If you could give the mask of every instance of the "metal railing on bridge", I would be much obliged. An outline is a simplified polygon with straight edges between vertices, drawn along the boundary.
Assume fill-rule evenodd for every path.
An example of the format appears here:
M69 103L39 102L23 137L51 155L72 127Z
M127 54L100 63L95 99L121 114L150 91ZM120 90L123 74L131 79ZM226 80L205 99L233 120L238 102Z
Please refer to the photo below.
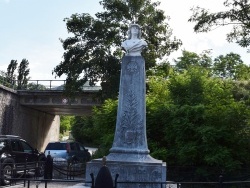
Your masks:
M17 90L58 90L56 91L60 90L60 91L64 90L66 82L66 80L29 80L27 86L23 87ZM83 86L82 85L82 90L87 91L96 91L101 90L101 86L95 85L97 86L89 86L87 81L87 83Z
M17 86L16 90L64 90L65 85L66 81L67 80L29 80L27 84L27 85L19 87ZM17 83L16 85L18 85Z
M64 90L66 82L66 80L28 80L27 84L23 85L18 84L18 80L14 80L10 79L7 77L5 72L1 71L0 72L0 84L6 87L16 90L20 90L39 91L49 90L56 91L60 91ZM85 84L82 88L82 90L87 91L97 91L101 89L101 86L90 86L87 84Z

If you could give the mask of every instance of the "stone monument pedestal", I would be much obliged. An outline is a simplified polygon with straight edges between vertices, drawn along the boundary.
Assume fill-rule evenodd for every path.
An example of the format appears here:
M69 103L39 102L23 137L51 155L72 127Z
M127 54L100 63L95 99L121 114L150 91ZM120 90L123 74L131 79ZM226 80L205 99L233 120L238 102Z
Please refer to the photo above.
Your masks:
M127 157L127 160L121 161L110 160L107 155L107 160L106 164L110 171L114 181L116 174L120 174L119 175L117 182L125 182L123 183L118 183L116 188L161 188L161 182L166 182L166 163L159 160L154 159L148 155L143 157L144 159L140 158L143 156L130 155L126 155L122 157ZM96 178L99 170L102 166L102 159L96 159L87 163L86 177L86 181L91 181L90 173L93 173L95 178ZM131 160L132 157L135 160ZM165 186L165 184L162 185Z
M146 93L145 78L145 62L143 56L124 56L122 60L121 69L121 73L119 93L119 100L117 116L115 136L112 148L110 150L110 154L105 158L107 159L106 164L110 171L114 181L116 174L119 174L118 182L125 182L123 183L118 183L117 188L161 188L161 182L166 182L166 163L155 159L150 156L147 144L146 133L146 106L145 97ZM86 172L86 182L91 180L90 174L93 172L95 179L99 170L102 166L102 159L95 159L87 163Z

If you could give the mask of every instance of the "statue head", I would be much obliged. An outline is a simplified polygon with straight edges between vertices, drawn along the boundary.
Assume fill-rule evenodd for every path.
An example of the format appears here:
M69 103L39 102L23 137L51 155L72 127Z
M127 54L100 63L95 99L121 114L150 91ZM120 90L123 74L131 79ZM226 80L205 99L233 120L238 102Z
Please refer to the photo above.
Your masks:
M131 35L131 29L135 27L136 29L137 27L138 32L138 36L137 34L138 39L141 39L141 29L139 25L137 24L130 24L128 31L128 39L132 39L131 38L132 33Z

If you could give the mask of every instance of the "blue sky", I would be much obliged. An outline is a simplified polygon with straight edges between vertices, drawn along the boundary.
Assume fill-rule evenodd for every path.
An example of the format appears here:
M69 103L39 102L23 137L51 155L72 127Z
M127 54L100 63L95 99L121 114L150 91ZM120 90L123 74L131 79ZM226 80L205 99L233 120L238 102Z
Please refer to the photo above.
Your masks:
M60 63L64 51L58 38L66 39L69 35L67 32L66 25L63 19L70 16L75 13L90 13L93 17L95 13L103 10L99 3L100 0L0 0L0 70L6 71L8 65L13 58L19 62L25 57L29 62L30 72L31 79L54 79L52 72L53 68ZM246 49L241 48L234 44L230 44L226 42L226 33L230 28L222 28L210 33L196 34L192 31L193 24L186 22L191 14L189 10L192 6L199 5L215 11L220 11L223 7L223 0L161 0L161 5L159 8L164 10L171 19L169 23L173 31L173 36L175 36L183 41L183 45L179 51L170 55L169 60L179 57L183 49L201 54L202 50L213 49L212 54L214 57L232 52L240 54L245 63L250 64L250 59ZM59 78L64 79L65 77Z

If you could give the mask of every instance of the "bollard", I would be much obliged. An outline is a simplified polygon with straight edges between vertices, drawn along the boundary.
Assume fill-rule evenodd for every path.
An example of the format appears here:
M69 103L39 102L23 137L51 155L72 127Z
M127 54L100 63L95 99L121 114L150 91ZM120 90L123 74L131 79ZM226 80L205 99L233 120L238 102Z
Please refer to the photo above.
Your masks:
M24 188L26 186L26 182L27 174L27 157L25 160L24 174L25 179L24 180Z
M11 170L11 176L10 185L13 185L13 180L12 177L13 179L16 175L16 166L14 163L13 166Z
M72 163L70 162L68 162L67 171L67 179L71 179L70 180L75 178L72 178L73 176L72 170L73 171L72 167Z
M53 177L53 159L50 154L50 152L47 156L45 163L44 175L44 179L52 179Z
M0 160L0 186L3 180L2 173L2 168L3 170L2 166L2 162Z
M90 174L91 178L91 188L94 188L94 174L92 173Z
M219 177L219 188L223 188L223 176L222 173Z
M36 162L35 167L35 179L38 179L40 173L39 170L40 172L39 168L39 164L40 163Z
M115 180L115 184L114 188L117 188L117 180L119 176L119 174L116 174Z
M28 188L30 188L30 180L28 180Z
M104 155L103 160L103 165L100 169L97 175L95 182L95 188L113 188L113 182L111 174L107 166L106 165L106 158Z

